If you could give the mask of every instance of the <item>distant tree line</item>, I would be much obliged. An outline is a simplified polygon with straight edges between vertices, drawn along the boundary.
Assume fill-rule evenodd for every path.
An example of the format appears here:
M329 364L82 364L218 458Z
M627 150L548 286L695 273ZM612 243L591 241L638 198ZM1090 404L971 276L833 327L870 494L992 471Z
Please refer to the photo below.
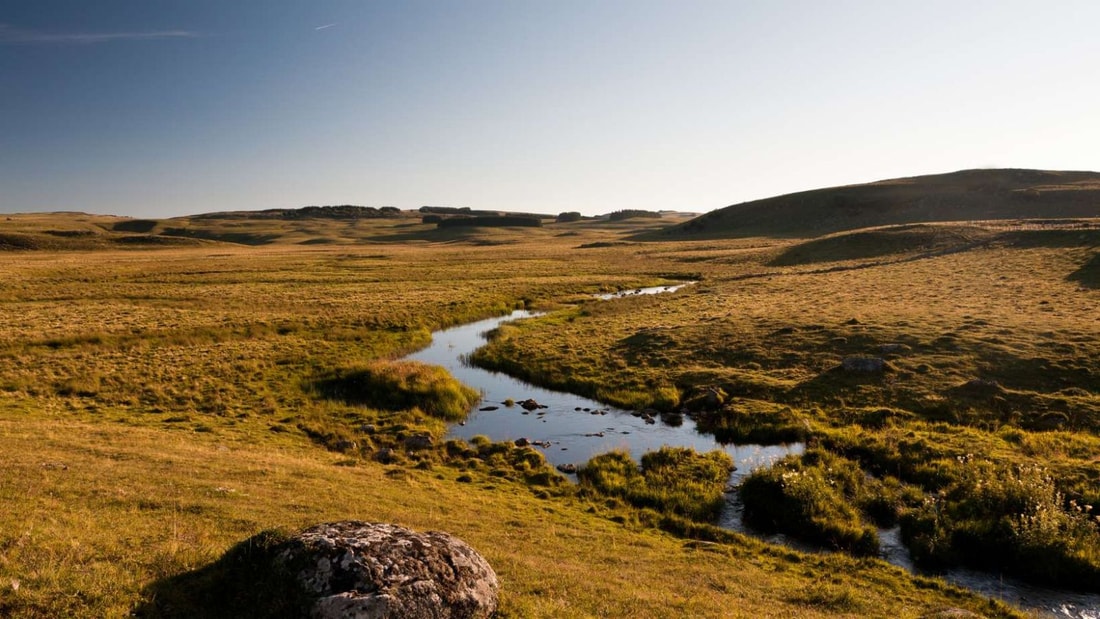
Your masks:
M335 205L333 206L310 206L282 211L281 216L285 219L321 218L336 219L371 219L398 216L401 210L392 206L384 206L379 208L368 206L344 205Z
M423 213L440 214L471 214L471 209L468 207L456 207L434 206L423 206L419 208L419 212Z
M479 226L484 227L542 227L542 221L539 217L521 216L498 215L493 216L453 217L440 219L437 223L438 227L442 228Z
M609 213L608 218L612 221L618 221L633 218L661 218L662 214L658 212L634 209L624 209Z
M583 218L582 213L573 211L574 212L563 212L558 215L556 219L556 223L565 223L579 221Z

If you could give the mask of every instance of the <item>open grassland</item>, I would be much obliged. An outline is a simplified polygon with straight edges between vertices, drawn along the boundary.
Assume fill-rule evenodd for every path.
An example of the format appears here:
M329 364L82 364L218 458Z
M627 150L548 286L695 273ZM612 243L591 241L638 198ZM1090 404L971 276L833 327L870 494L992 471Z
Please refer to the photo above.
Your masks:
M155 614L158 600L177 596L175 576L208 566L232 545L260 531L351 517L454 532L483 553L502 576L504 616L920 616L956 606L992 616L1013 616L1009 609L868 559L800 554L675 518L692 507L670 492L682 470L717 470L677 456L678 464L604 477L603 486L575 490L546 470L537 452L475 441L472 446L440 441L450 409L432 407L465 395L445 378L392 360L426 343L433 329L522 307L559 309L546 317L503 328L484 359L559 386L640 405L694 406L715 430L733 435L794 432L869 470L908 470L898 445L935 463L962 454L1049 467L1083 501L1100 458L1094 415L1098 355L1094 241L999 242L916 260L921 248L889 258L776 265L791 243L759 239L682 244L627 241L650 222L576 223L521 229L441 231L413 220L364 221L354 240L332 234L333 221L304 222L333 242L301 244L291 235L260 247L200 241L189 247L15 250L0 252L0 614L17 617L120 616L137 607ZM672 295L591 303L589 294L691 278L701 283ZM880 377L837 376L832 369L850 354L885 354L892 369ZM359 396L362 385L391 384L417 397L398 401ZM34 224L62 231L71 219L57 215ZM1049 380L1035 380L1029 362L1049 369ZM956 390L981 377L978 396ZM713 501L713 483L698 490L700 501ZM411 447L426 435L434 439L431 448Z

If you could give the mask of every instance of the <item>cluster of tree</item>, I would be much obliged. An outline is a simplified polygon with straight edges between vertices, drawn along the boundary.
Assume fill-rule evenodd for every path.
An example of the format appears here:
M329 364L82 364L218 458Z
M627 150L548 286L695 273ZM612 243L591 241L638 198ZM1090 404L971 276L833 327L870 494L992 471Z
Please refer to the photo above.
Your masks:
M583 218L582 213L573 211L575 212L563 212L558 215L556 219L556 223L563 223L579 221Z
M633 218L661 218L662 214L658 212L635 209L624 209L609 213L608 218L612 221L618 221Z
M384 206L379 208L367 206L345 205L336 205L332 206L310 206L282 211L281 218L288 219L319 218L340 219L363 219L391 217L401 214L399 208L391 206Z
M471 227L475 226L488 227L542 227L542 221L539 217L499 215L494 216L454 217L442 219L437 222L439 228L460 227Z
M422 206L418 211L422 213L441 214L471 214L471 209L468 207L455 207L433 206Z

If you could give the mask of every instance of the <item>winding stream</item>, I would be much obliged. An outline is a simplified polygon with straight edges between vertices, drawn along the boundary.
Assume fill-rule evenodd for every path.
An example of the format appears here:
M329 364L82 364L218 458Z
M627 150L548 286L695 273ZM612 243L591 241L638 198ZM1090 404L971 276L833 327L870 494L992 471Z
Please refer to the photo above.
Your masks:
M787 455L804 451L801 442L783 445L726 445L696 430L694 422L685 416L680 425L670 425L657 420L650 422L628 410L618 409L578 395L541 388L501 373L492 372L466 364L464 358L486 342L485 334L503 323L538 315L519 309L508 316L487 319L435 332L430 346L404 358L445 367L458 380L481 391L482 399L463 424L453 425L448 437L467 439L483 434L496 441L523 439L538 441L547 460L554 465L583 465L590 457L616 449L627 449L635 457L666 445L692 447L698 451L721 450L732 456L736 467L729 482L735 486L757 467L766 466ZM1100 619L1100 594L1081 594L1032 586L993 574L962 569L933 574L947 581L1050 617L1069 617L1079 619ZM880 531L884 560L921 574L913 565L896 529ZM727 494L728 503L718 525L760 537L742 524L742 508L737 492ZM651 294L676 291L680 285L640 289L598 297L604 299L635 294ZM546 408L528 411L518 405L504 406L509 399L519 402L531 398ZM808 549L779 535L764 539Z

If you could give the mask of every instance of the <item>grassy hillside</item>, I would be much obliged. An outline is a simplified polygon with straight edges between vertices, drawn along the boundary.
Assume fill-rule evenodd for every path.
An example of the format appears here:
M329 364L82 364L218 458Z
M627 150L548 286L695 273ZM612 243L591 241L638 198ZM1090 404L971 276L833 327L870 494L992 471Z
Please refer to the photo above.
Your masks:
M1005 169L983 169L888 180L865 184L812 190L734 205L705 214L689 222L668 229L651 238L738 238L760 236L808 238L835 232L879 226L928 222L953 222L983 220L1100 217L1100 173Z
M156 614L159 600L189 597L178 576L211 566L229 547L261 531L344 518L380 520L455 533L486 555L503 579L503 617L925 616L959 607L988 616L1018 616L1006 607L872 560L788 551L632 504L646 480L634 479L623 499L569 486L544 467L538 451L479 442L469 445L443 441L444 422L421 411L422 397L449 398L454 389L435 373L389 363L392 358L426 343L430 330L523 306L551 309L606 291L655 284L672 277L706 278L697 291L659 299L613 302L600 312L553 314L550 325L571 315L570 327L547 332L551 346L531 353L535 363L573 343L573 325L587 329L619 314L609 330L575 348L584 357L611 348L610 359L636 354L637 371L657 371L642 393L698 364L701 385L724 363L730 373L747 371L737 360L679 348L677 331L702 334L699 324L721 327L710 343L734 346L742 326L777 310L774 320L805 321L782 303L798 276L752 286L776 307L756 307L732 278L757 270L784 248L774 243L640 244L623 240L653 222L577 222L528 230L478 230L453 239L413 222L378 220L356 241L302 245L296 232L259 247L206 240L174 248L12 251L0 253L0 563L0 615L14 617L123 616L135 608ZM366 371L372 380L401 386L409 376L423 377L411 402L353 395ZM1092 351L1061 331L1084 326L1044 321L1075 349L1044 352L1069 377ZM119 220L54 215L35 224L50 229L111 229ZM1048 256L1047 274L1086 268L1082 250ZM913 316L914 332L958 327L955 313ZM1047 284L1055 318L1078 310L1058 282ZM1026 433L1018 440L1034 449L1056 449L1044 436ZM1085 454L1093 444L1066 429L1066 444ZM320 236L348 228L339 222L312 222ZM576 366L577 379L604 378L602 368ZM840 307L814 319L830 325L852 310ZM134 225L126 234L158 234L159 223ZM613 370L611 382L639 376L626 365ZM410 448L410 437L433 436L431 448ZM939 381L958 370L949 363L932 374ZM678 356L659 366L652 354ZM1091 392L1065 396L1087 402ZM219 234L233 228L207 222Z

